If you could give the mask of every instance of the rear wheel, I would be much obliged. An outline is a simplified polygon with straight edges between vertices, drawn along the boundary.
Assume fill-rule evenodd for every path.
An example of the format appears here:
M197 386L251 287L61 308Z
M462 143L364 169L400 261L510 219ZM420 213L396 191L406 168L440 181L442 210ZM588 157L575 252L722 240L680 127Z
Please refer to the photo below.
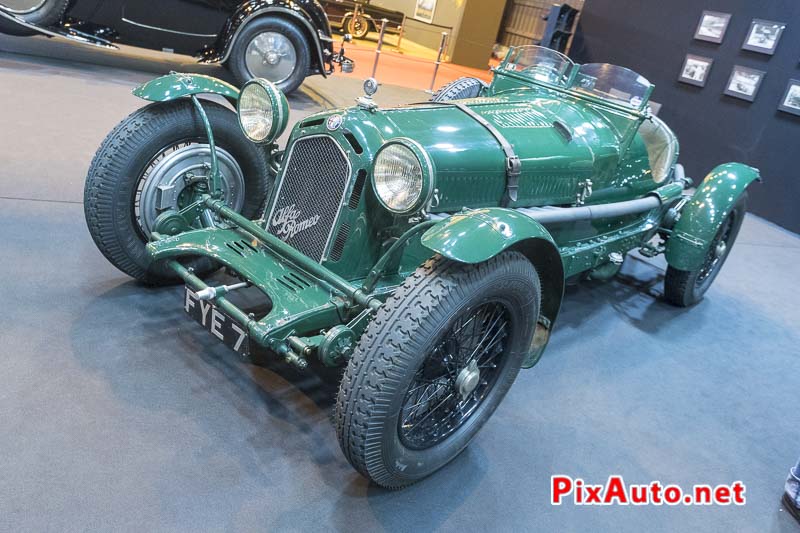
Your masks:
M665 299L676 306L687 307L698 303L708 290L724 264L738 235L746 212L747 194L745 193L739 199L723 222L712 241L703 263L698 269L690 271L681 270L668 266L665 278Z
M10 13L30 24L46 28L57 24L63 16L69 4L69 0L0 0L0 10ZM12 35L25 36L34 35L38 33L0 17L0 32Z
M160 264L151 265L145 248L157 217L166 210L180 210L206 192L211 158L202 122L191 100L183 99L171 102L150 104L130 115L109 134L94 157L87 176L84 199L85 215L90 232L99 249L110 262L127 274L145 283L158 284L178 281L174 275ZM271 183L264 151L246 139L241 132L235 113L218 104L206 101L202 104L210 120L216 142L222 185L223 198L229 206L251 219L258 216ZM200 274L216 267L209 259L194 259L190 264ZM198 227L214 224L214 219L208 211L194 224Z
M526 258L517 252L507 252L485 263L474 265L457 264L437 256L418 268L383 306L365 331L343 376L336 402L336 425L341 447L349 462L361 473L376 483L389 488L398 488L416 482L447 464L465 448L499 405L514 380L531 345L540 302L540 283L536 270Z
M239 83L243 84L253 78L264 78L275 84L280 90L287 94L297 89L303 82L308 72L310 63L310 52L309 45L303 33L293 24L282 19L270 18L261 18L247 24L235 42L227 64Z

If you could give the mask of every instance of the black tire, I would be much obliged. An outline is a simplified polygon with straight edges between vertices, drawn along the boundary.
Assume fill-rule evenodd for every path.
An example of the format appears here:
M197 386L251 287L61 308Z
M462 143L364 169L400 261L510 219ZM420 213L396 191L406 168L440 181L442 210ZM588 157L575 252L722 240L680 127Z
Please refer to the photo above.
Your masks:
M310 63L311 53L308 41L304 33L294 24L283 19L266 17L257 19L247 24L235 41L227 65L241 86L254 77L258 77L258 73L251 72L247 64L247 54L249 45L255 38L264 33L271 32L280 34L286 38L294 48L296 59L291 75L284 79L274 79L264 76L286 94L293 92L300 86L308 74Z
M56 24L61 20L69 4L69 0L43 0L42 5L36 5L40 2L33 1L22 4L15 5L15 9L5 8L0 1L0 10L6 11L30 24L42 27L47 28ZM24 36L36 35L37 32L16 24L4 18L0 18L0 33L4 33L9 35ZM26 5L30 5L30 10L25 9Z
M680 270L668 265L665 280L664 298L672 304L681 307L688 307L694 305L700 301L708 290L721 269L731 250L740 230L746 212L747 198L746 191L738 200L723 222L711 244L704 264L696 270L690 271ZM718 242L725 242L724 252L718 255L717 248Z
M516 377L522 363L530 348L540 304L540 282L535 268L524 256L516 252L506 252L482 264L465 266L437 256L418 268L386 302L363 334L347 367L340 385L335 408L335 422L341 448L351 465L363 475L384 488L398 488L409 485L431 474L456 457L470 442L498 406ZM480 377L488 381L471 390L470 395L480 392L477 405L454 428L427 447L421 447L407 435L399 424L410 388L421 372L427 372L444 340L453 340L451 329L471 311L478 312L486 305L499 305L510 331L500 338L502 351L495 369L485 369ZM454 385L459 381L451 379L457 369L449 376L436 377Z
M470 77L462 77L441 87L429 100L433 102L444 102L452 100L456 100L474 98L480 96L487 87L487 84L478 78Z
M346 33L348 33L355 39L363 39L369 34L371 22L363 15L359 15L358 17L348 17L343 24Z
M172 102L151 104L131 114L112 130L100 146L90 166L86 180L84 199L85 218L91 235L102 254L116 267L133 278L148 284L164 284L177 282L178 278L161 264L151 264L145 249L147 238L137 220L135 203L138 185L156 156L168 148L185 142L206 144L205 130L197 111L189 99L181 99ZM217 147L230 153L242 169L245 187L242 214L249 218L256 218L271 185L266 158L263 150L246 138L241 131L235 113L219 104L204 100L203 106L211 123ZM217 266L206 258L197 258L189 261L198 273L214 270Z

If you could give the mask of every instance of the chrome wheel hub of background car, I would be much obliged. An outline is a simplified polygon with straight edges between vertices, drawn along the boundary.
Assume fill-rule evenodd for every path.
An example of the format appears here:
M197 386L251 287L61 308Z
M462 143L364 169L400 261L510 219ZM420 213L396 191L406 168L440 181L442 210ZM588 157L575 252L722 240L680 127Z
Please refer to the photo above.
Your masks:
M152 162L140 180L135 205L136 218L141 230L148 236L152 230L155 220L160 214L168 210L178 211L206 192L211 163L210 150L208 144L182 143L161 152ZM239 212L244 204L244 194L245 184L242 169L231 154L218 146L217 151L221 179L222 197L226 204ZM214 224L209 215L204 217L204 226Z
M245 60L248 71L255 77L261 77L275 83L288 79L294 71L297 63L297 53L295 47L287 37L277 32L263 32L254 37L247 47L245 56Z
M35 11L43 6L47 0L2 0L0 3L0 7L6 11L16 14L27 14Z

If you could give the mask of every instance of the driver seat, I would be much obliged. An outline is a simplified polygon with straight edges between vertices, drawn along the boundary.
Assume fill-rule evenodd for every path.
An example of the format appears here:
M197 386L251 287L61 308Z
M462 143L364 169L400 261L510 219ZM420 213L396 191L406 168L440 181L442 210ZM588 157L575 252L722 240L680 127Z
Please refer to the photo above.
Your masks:
M661 183L668 178L677 154L679 146L676 136L662 120L652 115L639 126L639 133L645 145L647 151L653 179L657 183Z

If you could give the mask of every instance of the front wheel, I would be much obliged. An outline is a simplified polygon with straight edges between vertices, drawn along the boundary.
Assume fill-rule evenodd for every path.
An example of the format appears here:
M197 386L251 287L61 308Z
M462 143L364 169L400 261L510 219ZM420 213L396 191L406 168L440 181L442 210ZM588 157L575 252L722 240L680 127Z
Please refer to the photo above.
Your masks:
M120 123L106 138L96 153L87 175L84 198L85 215L89 231L100 251L115 266L132 277L149 284L160 284L178 281L175 275L159 264L151 265L146 246L158 215L168 210L178 211L207 193L211 157L204 126L191 100L181 99L172 102L151 104L135 112ZM203 101L202 105L208 116L216 142L223 197L227 205L249 218L257 217L271 184L265 155L262 149L248 140L241 131L235 113L216 103ZM199 274L216 268L211 261L203 258L191 261L191 265ZM204 220L194 222L197 227L215 223L208 211Z
M722 223L711 243L703 263L698 269L690 271L681 270L668 266L665 278L665 299L674 305L682 307L692 306L700 301L708 290L724 264L737 237L746 213L747 193L745 192L738 200Z
M302 83L308 73L311 53L305 36L294 24L281 19L261 18L247 24L236 40L227 64L239 83L243 84L253 78L264 78L276 85L280 90L287 94L297 89Z
M479 265L458 264L437 256L418 268L386 302L366 329L344 374L337 397L335 417L340 446L354 468L379 485L389 488L400 488L426 477L452 460L466 447L498 406L516 377L531 344L540 306L540 283L535 267L518 252L507 252Z

